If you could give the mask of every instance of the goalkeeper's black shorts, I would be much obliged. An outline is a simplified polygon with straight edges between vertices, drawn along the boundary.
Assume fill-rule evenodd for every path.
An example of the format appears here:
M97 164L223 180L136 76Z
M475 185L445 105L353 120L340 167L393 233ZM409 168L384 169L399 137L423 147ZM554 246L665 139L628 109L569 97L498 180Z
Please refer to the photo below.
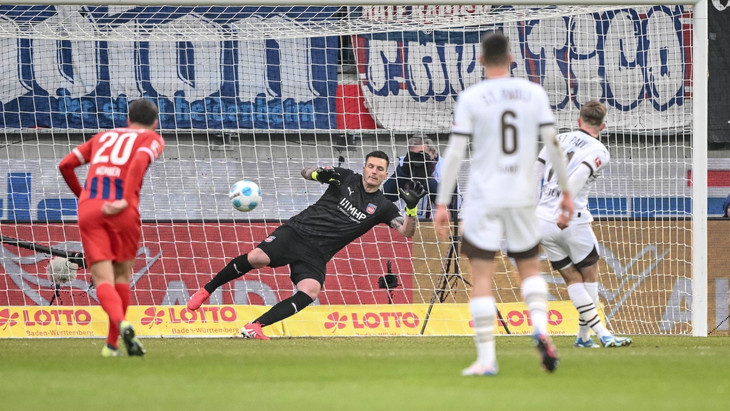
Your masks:
M288 264L290 267L290 278L295 285L302 280L308 278L313 279L324 285L326 265L329 260L323 256L320 251L310 244L303 238L292 228L284 224L279 227L257 246L259 248L267 254L271 261L268 267L280 267Z

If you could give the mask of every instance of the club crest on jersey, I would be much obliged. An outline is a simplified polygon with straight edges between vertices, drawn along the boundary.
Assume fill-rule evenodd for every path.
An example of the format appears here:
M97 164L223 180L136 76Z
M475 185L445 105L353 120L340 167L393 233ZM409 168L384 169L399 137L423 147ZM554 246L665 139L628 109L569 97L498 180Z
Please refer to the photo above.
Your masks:
M275 240L276 238L276 236L269 236L263 241L269 243Z
M374 204L370 203L367 205L366 212L369 214L373 214L377 208L378 207Z
M597 168L601 166L602 163L599 157L596 157L594 160L594 162Z

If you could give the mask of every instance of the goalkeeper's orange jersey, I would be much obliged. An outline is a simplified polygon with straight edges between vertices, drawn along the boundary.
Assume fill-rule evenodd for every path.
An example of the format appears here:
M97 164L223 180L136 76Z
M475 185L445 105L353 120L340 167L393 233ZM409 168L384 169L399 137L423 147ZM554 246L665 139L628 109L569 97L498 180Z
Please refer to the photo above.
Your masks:
M80 203L90 199L117 200L126 196L123 190L125 178L129 172L131 160L137 152L144 152L150 156L150 163L157 159L164 149L164 139L154 131L144 129L118 128L99 133L86 142L76 147L73 151L82 164L90 163L85 186L79 198ZM129 203L136 206L139 202L139 194L141 187L141 179L138 187L132 187L133 193L125 198L130 199Z

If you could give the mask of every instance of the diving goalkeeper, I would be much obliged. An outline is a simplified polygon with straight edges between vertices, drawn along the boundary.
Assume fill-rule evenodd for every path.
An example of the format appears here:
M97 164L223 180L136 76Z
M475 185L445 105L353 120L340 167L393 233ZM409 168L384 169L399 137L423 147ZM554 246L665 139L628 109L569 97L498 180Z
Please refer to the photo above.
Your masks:
M278 303L258 318L245 325L241 331L243 337L268 340L261 328L288 318L310 305L319 295L325 280L326 264L338 251L380 223L388 224L404 236L412 237L415 231L417 210L417 205L426 192L420 184L415 184L407 191L400 190L400 195L406 204L405 217L401 216L397 206L386 198L380 188L388 175L389 158L383 151L373 151L366 156L362 175L347 169L336 167L305 168L301 173L304 178L330 185L320 199L279 227L250 252L234 258L202 288L189 299L187 306L189 310L197 310L209 297L211 293L224 284L240 277L253 269L290 265L290 280L295 284L297 293Z

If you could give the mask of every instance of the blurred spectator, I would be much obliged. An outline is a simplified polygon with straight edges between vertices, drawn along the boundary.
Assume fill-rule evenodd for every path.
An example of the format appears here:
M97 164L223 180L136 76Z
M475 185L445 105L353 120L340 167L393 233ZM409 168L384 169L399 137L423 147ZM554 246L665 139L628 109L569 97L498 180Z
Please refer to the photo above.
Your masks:
M729 217L729 214L728 209L730 206L730 195L728 195L725 200L723 204L723 216L725 217Z

